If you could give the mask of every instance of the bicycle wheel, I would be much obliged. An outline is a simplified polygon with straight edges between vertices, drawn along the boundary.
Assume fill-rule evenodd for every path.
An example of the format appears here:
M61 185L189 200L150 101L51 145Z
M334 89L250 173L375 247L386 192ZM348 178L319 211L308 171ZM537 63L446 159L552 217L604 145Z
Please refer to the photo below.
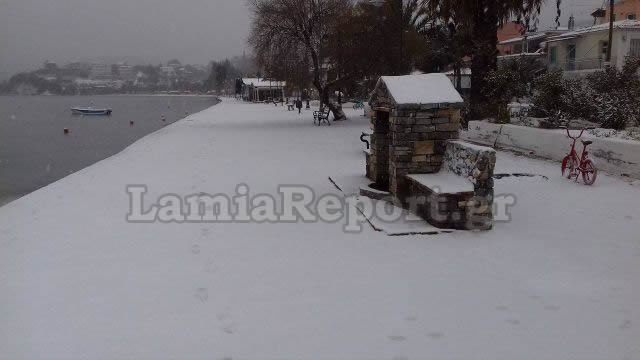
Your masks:
M586 185L592 185L595 183L597 176L598 172L593 162L592 161L587 159L583 163L582 170L582 174L583 180Z
M562 164L562 176L565 177L565 176L570 179L574 173L575 170L577 166L574 156L568 155L563 159Z

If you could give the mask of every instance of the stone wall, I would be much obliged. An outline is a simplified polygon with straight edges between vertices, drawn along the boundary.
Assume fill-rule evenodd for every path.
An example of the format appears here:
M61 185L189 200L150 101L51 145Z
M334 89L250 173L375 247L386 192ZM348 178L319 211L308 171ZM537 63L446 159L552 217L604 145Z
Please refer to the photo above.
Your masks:
M367 177L375 183L381 188L388 188L389 182L389 137L388 124L381 125L378 121L389 121L385 119L378 119L376 113L372 111L371 118L371 126L372 133L370 137L370 154L367 158Z
M494 191L493 177L496 160L496 153L493 149L458 141L449 141L446 146L441 172L449 172L468 180L473 186L473 192L449 193L436 193L431 189L418 182L408 179L408 195L404 200L410 209L433 225L442 228L466 230L490 230L493 225L493 216L492 212Z
M406 200L408 209L422 218L432 225L444 229L468 230L473 228L474 225L469 223L468 212L474 208L467 206L474 197L473 192L469 192L446 194L435 193L433 190L417 182L408 179L410 196Z
M452 141L447 144L444 162L443 171L448 171L454 173L459 176L470 179L474 185L474 189L473 198L458 202L458 207L464 212L465 226L469 229L476 229L487 230L492 228L493 218L494 181L493 177L496 161L496 151L491 148L476 145L460 141Z
M506 148L561 162L571 149L571 141L564 130L551 130L506 124L506 125L497 124L481 121L472 121L469 125L469 130L461 133L462 137L471 141L492 146L496 145L502 148ZM616 175L640 179L640 142L613 138L597 138L585 132L583 139L593 141L592 145L588 148L590 155L596 162L598 169ZM578 151L582 150L581 144Z
M441 167L446 148L447 140L458 138L460 125L460 109L393 109L390 115L389 173L390 177L390 192L398 199L405 198L409 189L405 175L410 174L421 174L438 172Z

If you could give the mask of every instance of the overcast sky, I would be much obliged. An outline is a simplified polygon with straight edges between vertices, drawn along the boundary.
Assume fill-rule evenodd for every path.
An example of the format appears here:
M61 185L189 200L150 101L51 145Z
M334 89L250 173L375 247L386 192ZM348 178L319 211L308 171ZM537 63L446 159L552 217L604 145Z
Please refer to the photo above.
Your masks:
M77 60L102 60L112 62L124 60L134 63L161 63L176 58L183 62L205 64L211 60L240 55L245 50L249 24L249 15L245 0L0 0L0 79L16 72L33 69L46 60L62 64ZM588 15L594 7L601 5L602 0L563 0L563 16L562 23L565 27L568 17L572 11L584 24L589 22ZM555 0L548 0L548 4L543 13L542 25L552 25L555 17Z

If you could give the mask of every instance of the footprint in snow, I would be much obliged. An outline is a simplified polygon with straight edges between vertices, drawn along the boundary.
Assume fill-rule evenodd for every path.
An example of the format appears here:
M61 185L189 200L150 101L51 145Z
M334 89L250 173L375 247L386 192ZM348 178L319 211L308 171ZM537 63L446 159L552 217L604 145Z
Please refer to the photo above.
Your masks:
M214 260L209 260L205 265L205 272L210 273L215 273L217 269L216 265Z
M627 319L619 326L619 329L624 330L626 330L632 328L632 324L633 325L632 321Z
M229 334L233 334L235 331L235 325L232 323L230 323L222 327L222 329L225 333Z
M195 296L199 301L203 303L208 301L208 289L206 288L198 288L195 292Z
M191 250L192 254L196 255L200 254L201 250L200 245L196 244L194 244L191 248Z
M390 341L397 342L402 342L407 340L408 339L404 336L401 336L393 335L388 337Z
M222 326L221 329L224 332L228 334L233 334L235 331L235 324L231 318L230 313L229 315L229 310L227 310L223 313L216 314L216 318L220 321Z

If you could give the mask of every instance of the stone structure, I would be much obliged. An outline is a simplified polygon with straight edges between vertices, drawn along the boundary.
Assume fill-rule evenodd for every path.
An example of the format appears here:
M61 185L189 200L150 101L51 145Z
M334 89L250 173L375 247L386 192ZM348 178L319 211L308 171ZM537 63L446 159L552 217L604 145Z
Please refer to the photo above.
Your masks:
M479 195L494 187L491 179L496 157L475 154L473 146L466 148L463 142L449 142L458 139L461 119L460 110L464 102L444 73L393 77L381 77L370 99L371 112L371 148L367 156L367 176L375 183L371 186L379 190L389 190L395 204L407 208L416 208L416 196L431 195L436 190L410 177L415 174L439 174L443 168L455 176L452 181L462 180L467 182L460 194L456 193L448 201L457 205L442 208L452 217L444 221L433 221L433 211L415 211L434 225L443 227L466 228L468 202L476 195L473 183L468 180L465 171L479 171L476 178L486 182L477 186ZM465 167L450 165L463 158L470 165ZM432 200L426 199L419 209L432 208ZM457 167L465 170L451 171ZM453 213L460 213L455 219Z
M493 149L458 141L449 141L446 149L442 166L438 173L429 175L408 175L410 197L408 201L411 210L434 225L439 227L457 229L472 229L487 230L492 228L493 217L492 210L494 191L493 177L496 160L496 153Z
M370 105L372 109L371 126L373 133L371 137L371 149L368 161L369 173L379 188L388 188L393 195L401 199L401 191L406 188L405 175L437 172L442 164L447 140L458 138L460 125L460 109L464 102L444 74L427 74L393 77L381 77L370 100Z

